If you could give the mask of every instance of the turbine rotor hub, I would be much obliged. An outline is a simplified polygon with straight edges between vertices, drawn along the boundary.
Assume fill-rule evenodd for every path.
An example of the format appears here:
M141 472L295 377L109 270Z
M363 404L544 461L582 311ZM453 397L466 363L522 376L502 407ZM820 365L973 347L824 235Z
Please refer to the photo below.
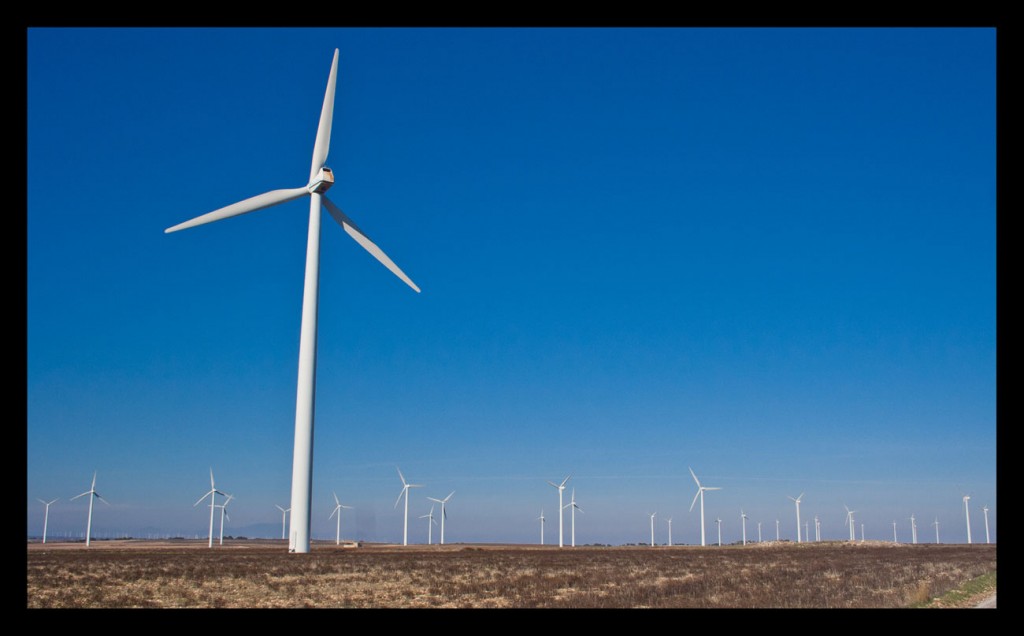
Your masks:
M323 193L331 187L334 183L334 178L331 169L323 166L307 187L310 193Z

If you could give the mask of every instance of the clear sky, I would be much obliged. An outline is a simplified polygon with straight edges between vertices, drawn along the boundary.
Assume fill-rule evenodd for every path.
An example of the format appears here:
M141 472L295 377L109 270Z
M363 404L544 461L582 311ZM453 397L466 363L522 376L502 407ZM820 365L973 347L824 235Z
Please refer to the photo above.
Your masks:
M29 29L27 33L27 532L41 534L44 499L61 498L50 510L50 535L84 532L87 498L75 500L98 470L94 533L205 535L209 509L194 506L214 469L218 487L235 495L225 533L274 537L290 495L299 327L309 201L305 199L166 236L164 228L264 191L305 185L333 50L341 50L330 157L336 183L329 195L423 290L416 295L323 215L312 522L313 538L334 537L332 490L347 504L342 534L370 541L401 541L398 466L412 482L410 542L426 542L427 499L456 491L448 507L446 541L537 542L541 509L548 519L546 542L557 542L557 492L544 482L569 480L585 513L576 517L576 543L647 543L654 510L658 543L666 542L669 516L675 544L700 542L691 466L706 485L724 488L706 495L707 533L721 516L724 542L740 539L740 508L748 513L747 533L796 538L793 497L803 492L802 521L820 516L824 538L846 538L844 503L870 538L910 540L909 516L917 516L919 541L933 541L936 516L942 541L966 541L962 496L969 493L973 540L984 540L983 504L996 539L996 286L995 31L991 29L497 29Z

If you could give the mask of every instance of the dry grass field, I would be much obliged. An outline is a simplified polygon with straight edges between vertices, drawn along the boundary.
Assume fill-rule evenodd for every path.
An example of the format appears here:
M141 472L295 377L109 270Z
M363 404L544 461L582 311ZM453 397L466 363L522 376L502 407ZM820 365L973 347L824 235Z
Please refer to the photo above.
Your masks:
M637 608L890 608L917 605L996 569L996 545L895 545L883 543L852 544L835 542L714 547L583 547L562 549L531 546L366 546L349 549L318 543L308 555L289 555L281 542L231 541L209 550L204 542L97 541L87 550L83 544L29 544L27 554L27 608L41 608Z

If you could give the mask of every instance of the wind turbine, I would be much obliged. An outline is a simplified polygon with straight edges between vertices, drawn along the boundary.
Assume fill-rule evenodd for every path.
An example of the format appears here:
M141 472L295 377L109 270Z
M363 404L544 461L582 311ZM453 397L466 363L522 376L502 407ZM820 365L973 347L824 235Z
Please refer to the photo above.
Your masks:
M541 538L540 545L544 546L544 525L545 519L542 508L541 514L537 519L541 520L540 521L540 534Z
M332 493L336 502L336 506L329 517L329 519L336 514L338 518L336 524L336 545L340 545L340 521L341 515L340 511L343 509L352 509L352 506L341 505L336 493Z
M780 520L776 519L776 529L777 539L776 537L777 542L780 541L779 528L779 521Z
M742 545L746 546L745 524L747 517L741 508L742 533Z
M37 500L44 504L45 508L44 517L44 524L42 538L42 543L45 544L47 535L48 515L49 506L56 502L59 498L53 500L49 502L37 498Z
M655 511L653 514L652 512L650 516L651 526L651 545L653 548L655 544L654 541L654 520L656 513Z
M86 540L86 547L90 547L91 531L91 523L93 507L93 499L98 498L106 504L111 505L95 491L96 475L97 477L95 470L90 490L82 493L73 497L68 501L73 500L83 496L89 495L89 506L87 519Z
M558 490L559 500L559 548L563 547L563 516L562 512L563 508L562 502L563 498L562 496L566 482L570 479L571 475L569 475L559 484L555 484L549 480L546 482Z
M718 547L721 547L721 519L717 517L716 521L718 528Z
M851 542L855 541L855 535L854 518L853 516L856 511L850 510L844 503L844 507L847 512L846 519L844 525L849 525L850 529L850 540Z
M896 522L894 519L893 524L894 540L894 544L898 544L898 539L896 529Z
M800 504L802 497L804 493L802 493L796 498L789 496L787 497L795 502L796 509L797 527L797 543L801 543L800 528Z
M441 531L440 544L444 545L444 531L446 516L446 504L455 491L452 491L448 496L443 499L437 499L430 497L427 499L441 504L441 525L440 527Z
M334 183L333 173L326 165L330 142L339 50L335 49L315 140L308 183L301 187L270 191L221 208L166 229L165 234L263 209L305 196L310 196L310 210L300 336L291 501L291 508L294 512L289 548L290 552L307 553L310 548L311 492L312 482L312 452L315 386L321 210L321 202L331 215L354 240L416 292L421 291L384 252L375 244L324 194Z
M704 503L704 492L711 490L720 490L720 487L706 487L702 486L692 469L692 467L688 467L694 479L698 486L698 490L691 505L690 510L692 512L694 506L699 496L701 504L700 508L701 520L701 545L705 547Z
M226 515L226 507L231 500L233 499L233 495L227 495L227 497L223 504L218 505L221 509L220 532L219 545L223 545L223 537L224 523L225 519L230 520L229 516Z
M410 488L421 487L423 485L411 484L406 482L400 470L396 465L398 473L403 484L403 487L395 503L394 507L397 508L398 503L405 495L405 508L403 534L403 546L407 545L408 506L408 492Z
M986 544L990 543L989 527L988 520L988 509L987 505L983 507L984 518L985 520L986 540Z
M913 513L910 518L911 523L912 537L912 543L915 544L917 543L916 526L916 521Z
M571 508L571 546L575 548L575 532L574 528L575 526L574 522L575 512L577 509L583 514L583 510L575 503L575 494L574 489L572 490L571 501L564 506ZM671 525L671 520L668 521Z
M939 522L937 518L937 516L933 524L935 526L936 538L936 544L940 543L939 532Z
M275 504L275 505L282 513L282 539L286 539L286 518L288 513L290 512L291 508L284 508L279 505Z
M428 545L432 545L432 526L437 524L433 517L434 506L432 505L431 509L429 514L420 516L419 518L428 518Z
M965 510L967 530L967 543L970 544L972 543L971 538L971 531L969 515L969 506L968 504L970 497L969 495L963 495L963 501L965 506Z
M762 522L759 521L757 524L758 528L758 543L761 543L762 541L761 528Z
M672 530L671 532L672 517L667 519L669 531L668 536L668 546L672 548Z
M815 538L815 542L820 542L820 520L816 514L814 518L816 530Z
M209 542L208 547L212 548L212 536L214 521L214 517L215 499L217 494L228 496L215 488L214 479L211 466L210 473L211 489L198 500L195 503L193 507L197 506L201 502L208 497L210 497L210 512L209 535Z
M864 528L864 524L862 521L861 526L861 533L862 535L861 540L863 543L865 539Z

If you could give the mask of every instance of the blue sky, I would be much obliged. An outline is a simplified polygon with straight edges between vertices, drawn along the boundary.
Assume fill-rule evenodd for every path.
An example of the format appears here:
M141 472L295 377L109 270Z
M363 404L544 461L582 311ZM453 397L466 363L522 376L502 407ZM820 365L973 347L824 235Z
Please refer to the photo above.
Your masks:
M452 490L446 541L537 541L541 508L548 519L547 542L557 541L557 492L544 482L568 476L585 514L576 517L576 543L649 542L649 513L657 511L657 542L666 542L669 515L675 543L699 543L699 515L688 510L696 489L687 467L721 491L706 495L707 533L721 516L724 542L740 539L740 508L749 514L747 531L795 537L793 497L803 491L802 520L820 516L824 538L845 538L843 504L856 510L869 538L909 540L909 515L917 516L919 540L933 540L936 516L943 541L966 541L962 495L970 493L973 539L984 540L983 504L996 537L995 31L991 29L384 29L29 29L27 33L27 532L41 533L43 499L61 498L50 510L50 534L84 532L86 498L70 502L99 471L95 533L204 534L208 511L191 506L207 489L210 466L221 488L236 495L226 533L274 536L290 494L299 326L308 212L305 199L167 236L163 229L256 193L305 185L333 49L341 50L329 164L337 179L329 195L424 290L417 295L368 255L325 214L322 234L312 526L313 538L334 537L332 490L355 508L343 517L343 534L373 541L401 541L398 467L414 482L410 518ZM409 541L425 542L425 520L414 520Z

